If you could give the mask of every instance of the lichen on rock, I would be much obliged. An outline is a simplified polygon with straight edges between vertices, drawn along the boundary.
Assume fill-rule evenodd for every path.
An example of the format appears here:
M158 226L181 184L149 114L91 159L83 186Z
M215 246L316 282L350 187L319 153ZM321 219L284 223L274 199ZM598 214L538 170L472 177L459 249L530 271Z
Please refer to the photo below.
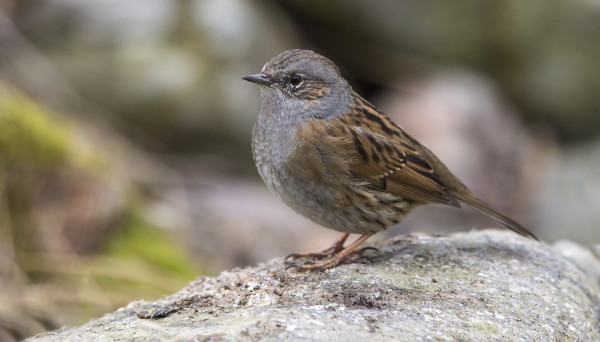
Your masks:
M140 301L79 327L51 332L33 337L29 341L60 341L69 339L103 341L124 340L155 341L230 340L244 341L265 340L340 340L451 341L456 340L479 341L531 340L548 341L600 341L600 291L597 283L583 273L574 263L547 244L524 238L510 232L492 230L456 234L446 237L416 236L400 237L385 241L371 263L344 264L324 272L301 273L286 269L280 258L258 266L222 272L218 277L200 277L177 293L153 302Z

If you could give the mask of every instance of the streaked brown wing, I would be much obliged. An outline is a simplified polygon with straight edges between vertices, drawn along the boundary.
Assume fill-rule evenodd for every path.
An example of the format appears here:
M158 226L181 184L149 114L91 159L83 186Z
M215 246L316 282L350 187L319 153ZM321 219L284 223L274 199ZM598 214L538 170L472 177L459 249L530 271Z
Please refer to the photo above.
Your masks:
M357 96L362 103L357 104L354 111L332 119L311 122L297 131L295 141L302 141L305 146L314 146L313 152L307 155L297 156L297 160L303 160L304 167L296 168L302 172L308 172L312 167L305 168L310 165L329 170L328 175L339 175L349 170L356 177L368 182L372 189L400 196L407 199L425 203L432 202L446 204L459 207L459 203L449 192L437 173L446 171L442 166L436 171L429 160L431 154L415 140L408 135L365 100Z
M448 193L444 185L436 175L434 169L418 151L411 139L402 137L391 139L367 127L359 126L352 126L350 132L357 154L350 164L350 168L355 174L372 182L373 187L405 198L421 202L436 202L455 206L459 206L458 202Z

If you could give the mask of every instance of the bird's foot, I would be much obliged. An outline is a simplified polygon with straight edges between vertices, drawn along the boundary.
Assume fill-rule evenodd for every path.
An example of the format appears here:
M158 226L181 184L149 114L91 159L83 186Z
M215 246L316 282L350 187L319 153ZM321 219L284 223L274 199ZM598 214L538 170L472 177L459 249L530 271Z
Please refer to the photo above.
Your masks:
M301 255L308 255L314 257L318 260L309 260L302 264L290 263L286 269L293 268L299 271L314 271L312 270L322 271L336 266L342 262L356 262L362 260L373 261L363 254L368 250L378 250L373 247L368 247L357 249L357 247L374 234L364 234L349 246L347 248L343 248L343 243L347 237L346 233L341 239L337 241L333 246L326 250L318 253L307 253ZM294 254L291 256L300 255L298 254ZM333 253L332 250L338 250ZM321 260L328 256L329 258Z
M319 252L307 253L293 253L287 256L284 260L285 262L292 261L303 258L311 259L315 259L319 260L334 256L335 255L344 249L344 244L349 235L348 233L343 233L338 240L335 241L333 245L326 249Z

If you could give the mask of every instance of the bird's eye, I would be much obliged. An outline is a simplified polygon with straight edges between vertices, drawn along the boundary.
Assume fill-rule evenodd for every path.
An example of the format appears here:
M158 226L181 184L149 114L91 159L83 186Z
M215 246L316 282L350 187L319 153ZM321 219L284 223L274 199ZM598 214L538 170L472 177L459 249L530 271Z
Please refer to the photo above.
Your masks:
M302 77L301 76L296 74L290 77L289 82L292 86L296 87L300 85L302 81Z

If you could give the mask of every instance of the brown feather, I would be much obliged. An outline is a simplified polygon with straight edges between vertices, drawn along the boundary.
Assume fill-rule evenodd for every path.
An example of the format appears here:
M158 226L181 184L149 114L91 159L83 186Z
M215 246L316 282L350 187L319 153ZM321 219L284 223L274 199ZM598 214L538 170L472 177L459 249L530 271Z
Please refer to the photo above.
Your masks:
M348 120L354 124L347 135L351 136L357 155L349 166L350 170L366 180L376 181L385 178L386 187L385 191L403 198L422 203L435 202L460 207L459 202L454 198L436 173L434 167L419 152L421 145L417 143L384 115L371 106L362 105L363 111L359 114L364 116L368 119L357 122L349 119L357 114L350 112L338 119L329 120L331 125L347 125Z

